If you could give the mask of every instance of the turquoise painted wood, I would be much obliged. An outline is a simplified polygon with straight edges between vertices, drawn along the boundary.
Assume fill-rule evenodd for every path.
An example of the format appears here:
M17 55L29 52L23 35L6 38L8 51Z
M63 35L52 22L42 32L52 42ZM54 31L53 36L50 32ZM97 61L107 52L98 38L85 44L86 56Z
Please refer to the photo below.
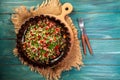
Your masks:
M63 72L61 77L60 80L120 80L120 0L61 0L62 3L68 2L72 3L72 4L74 8L73 12L69 15L72 19L75 26L78 30L78 38L81 40L80 34L81 35L79 27L78 28L77 18L81 17L83 18L85 22L85 26L94 52L94 54L92 57L87 51L87 56L83 56L83 61L85 65L85 66L82 67L80 71L77 70L73 68L72 70ZM22 65L18 58L14 56L12 51L16 44L15 39L16 41L16 36L14 30L13 24L10 20L12 13L14 13L13 9L18 6L23 5L27 6L28 10L31 6L36 6L37 4L41 4L43 0L0 0L0 80L45 80L45 78L41 75L35 72L30 71L29 67L27 66ZM81 48L82 50L82 47L80 43Z

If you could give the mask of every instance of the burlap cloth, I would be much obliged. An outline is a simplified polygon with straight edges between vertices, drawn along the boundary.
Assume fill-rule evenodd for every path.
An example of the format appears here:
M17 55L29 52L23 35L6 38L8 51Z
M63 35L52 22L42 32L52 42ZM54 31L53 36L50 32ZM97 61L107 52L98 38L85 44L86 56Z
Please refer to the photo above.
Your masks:
M19 57L19 58L24 65L28 65L31 69L32 71L36 71L41 74L45 77L46 77L47 80L57 80L59 79L62 72L62 71L69 70L73 67L78 68L76 69L80 70L80 68L83 64L82 59L82 55L80 49L79 43L80 45L80 43L77 36L77 30L74 26L70 17L68 16L66 16L65 19L66 21L69 25L73 31L74 35L75 35L74 38L75 41L74 42L73 47L70 53L60 62L54 67L53 68L49 67L47 68L43 68L35 67L30 64L29 64L23 60L23 59L18 56L18 51L16 47L13 51L15 55ZM61 6L62 6L60 2L58 1L60 0L46 0L46 1L36 7L31 7L29 11L25 6L21 6L15 9L15 14L12 15L11 19L14 25L15 30L16 34L18 33L19 29L20 29L22 24L27 20L32 17L43 14L52 14L57 15L61 14Z

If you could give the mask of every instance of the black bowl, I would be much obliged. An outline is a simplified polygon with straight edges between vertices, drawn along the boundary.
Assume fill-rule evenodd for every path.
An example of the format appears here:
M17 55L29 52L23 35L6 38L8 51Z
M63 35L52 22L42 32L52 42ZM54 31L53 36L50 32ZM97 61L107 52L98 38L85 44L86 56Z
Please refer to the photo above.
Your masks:
M44 15L39 15L41 16L36 16L33 18L31 18L22 25L20 30L19 31L17 35L17 43L16 47L18 48L19 56L20 57L26 62L31 65L43 68L47 67L51 67L58 64L60 62L65 58L63 57L67 57L66 56L69 51L69 49L71 45L70 46L70 42L71 38L70 40L70 34L68 30L63 23L59 20L53 17L46 16ZM23 44L25 40L25 36L27 31L30 26L30 25L34 25L38 23L38 21L43 20L46 18L50 20L55 22L55 23L60 25L62 29L60 32L62 36L63 35L65 34L66 36L64 44L66 44L66 45L63 50L60 51L61 54L55 58L53 59L49 59L49 62L48 63L39 61L36 61L32 60L28 57L27 57L26 53L27 54L26 50L23 49Z

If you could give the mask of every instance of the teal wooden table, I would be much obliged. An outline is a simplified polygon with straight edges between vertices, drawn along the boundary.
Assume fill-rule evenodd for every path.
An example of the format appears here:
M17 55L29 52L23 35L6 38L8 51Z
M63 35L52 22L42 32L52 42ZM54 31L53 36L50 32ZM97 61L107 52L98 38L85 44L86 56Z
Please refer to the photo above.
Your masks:
M78 27L78 24L76 19L80 17L84 19L87 32L88 35L94 52L94 56L90 56L87 52L88 56L83 56L83 61L85 65L85 66L82 67L80 71L77 70L73 68L72 70L63 72L61 77L60 80L120 80L120 0L61 0L61 3L69 2L73 4L74 9L70 16L72 18L73 22L78 30L79 34L79 40L80 38L80 31ZM0 0L0 80L46 80L42 76L37 73L30 71L29 67L27 66L22 65L18 58L14 56L12 51L15 46L16 40L15 42L16 36L14 30L13 24L10 20L12 13L14 13L13 9L18 6L23 5L27 6L27 8L30 8L31 6L35 6L40 3L44 0Z

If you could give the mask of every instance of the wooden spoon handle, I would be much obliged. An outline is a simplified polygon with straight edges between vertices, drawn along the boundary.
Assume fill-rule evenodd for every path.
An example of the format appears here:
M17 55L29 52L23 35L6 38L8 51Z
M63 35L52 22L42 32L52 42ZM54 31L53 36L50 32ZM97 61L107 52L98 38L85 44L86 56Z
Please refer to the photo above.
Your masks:
M83 33L82 36L82 43L84 55L86 55L86 48L85 37Z
M84 35L87 46L88 46L88 51L89 49L90 54L93 54L92 48L90 44L88 36L86 34Z

